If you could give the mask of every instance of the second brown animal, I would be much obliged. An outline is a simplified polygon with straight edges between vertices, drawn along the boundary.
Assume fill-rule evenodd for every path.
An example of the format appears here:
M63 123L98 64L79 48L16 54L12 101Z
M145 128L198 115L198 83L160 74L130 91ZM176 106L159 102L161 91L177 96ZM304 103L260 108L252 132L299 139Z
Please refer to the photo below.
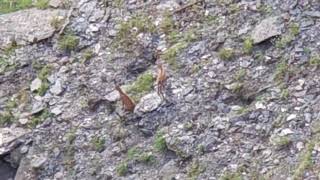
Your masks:
M163 67L162 63L160 63L157 65L158 69L157 80L156 79L157 87L157 92L160 97L164 99L164 92L163 92L165 85L165 83L167 79L166 73Z
M115 89L119 92L121 101L122 101L123 106L124 110L131 112L133 112L135 107L135 104L131 98L124 92L122 90L119 86L116 86Z

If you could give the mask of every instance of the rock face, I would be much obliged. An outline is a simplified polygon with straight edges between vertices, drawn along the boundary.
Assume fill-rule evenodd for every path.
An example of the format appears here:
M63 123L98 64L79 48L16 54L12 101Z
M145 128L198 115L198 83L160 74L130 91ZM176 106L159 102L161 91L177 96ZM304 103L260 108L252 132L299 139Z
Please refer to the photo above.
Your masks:
M158 94L156 93L151 93L153 94L149 94L141 98L140 102L137 105L135 109L135 111L139 111L144 113L153 111L154 110L159 107L162 101Z
M31 82L30 89L32 92L40 89L42 84L42 81L38 78L35 79Z
M0 155L4 155L5 153L9 152L13 149L15 148L16 144L18 144L18 142L19 138L25 135L31 131L21 128L0 128Z
M270 38L281 34L281 27L279 21L280 18L278 17L269 17L269 18L262 20L254 29L251 35L251 37L253 41L254 44L257 44L262 42Z
M47 38L51 37L55 31L55 28L50 25L52 19L57 17L66 15L66 10L47 10L29 9L27 10L20 11L8 14L0 15L0 35L1 33L0 42L0 49L4 48L8 46L14 41L17 45L24 45L37 42Z

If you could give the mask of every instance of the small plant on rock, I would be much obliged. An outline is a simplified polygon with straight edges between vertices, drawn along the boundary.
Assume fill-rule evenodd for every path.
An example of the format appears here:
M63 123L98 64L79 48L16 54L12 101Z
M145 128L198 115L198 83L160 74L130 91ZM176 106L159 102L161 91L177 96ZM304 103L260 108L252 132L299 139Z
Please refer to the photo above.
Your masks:
M253 49L253 40L251 39L245 39L243 43L243 50L245 54L251 54Z
M138 76L137 80L132 84L126 88L128 93L133 95L133 99L136 100L137 100L144 94L152 90L154 79L153 75L149 72L146 72Z
M101 138L97 137L94 137L91 142L92 142L93 147L96 151L100 152L104 150L105 146L105 139L100 137Z
M37 0L36 4L34 5L39 9L44 9L48 8L49 4L49 0Z
M223 48L219 50L218 54L220 59L223 60L230 60L234 57L234 53L232 49L228 48Z
M167 146L165 138L162 133L157 133L156 138L155 136L154 147L155 149L161 152L163 152L167 150Z
M144 152L146 153L142 153L139 157L138 160L141 162L145 164L150 164L148 165L155 163L156 159L155 158L150 151L150 153Z
M128 166L127 162L123 162L117 166L116 171L119 176L125 176L128 172Z
M66 34L61 37L60 38L58 42L58 46L60 50L64 50L64 51L68 52L72 51L76 49L79 43L79 41L78 37L72 34Z
M311 56L311 57L309 61L310 66L317 67L320 65L320 56L318 55L315 55Z

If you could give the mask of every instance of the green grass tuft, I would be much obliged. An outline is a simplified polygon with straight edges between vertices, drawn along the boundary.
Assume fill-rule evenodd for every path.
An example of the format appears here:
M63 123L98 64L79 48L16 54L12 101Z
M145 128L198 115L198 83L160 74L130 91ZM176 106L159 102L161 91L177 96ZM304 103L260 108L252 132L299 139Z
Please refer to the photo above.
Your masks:
M139 156L138 161L144 163L144 164L148 164L148 165L152 164L156 162L155 156L153 155L151 154L153 153L143 153Z
M156 138L155 136L154 147L155 149L160 152L163 152L167 150L167 146L165 138L162 133L157 133Z
M311 57L309 61L310 66L317 67L320 65L320 56L318 55L315 55L311 56Z
M244 179L242 175L238 172L227 172L223 174L219 179L220 180L242 180Z
M289 65L288 65L286 60L284 59L283 59L277 64L276 69L274 76L274 80L279 81L277 82L281 81L279 82L283 81L284 78L287 72L288 74L289 70Z
M232 49L227 48L223 48L219 50L218 54L220 59L223 60L232 60L233 56L234 58L234 53Z
M311 142L307 144L307 147L303 155L302 156L298 165L294 172L293 176L293 180L298 180L303 179L303 177L305 170L311 167L313 163L312 162L312 151L315 145L315 143L313 142Z
M245 54L251 54L253 49L253 40L251 39L245 39L243 43L243 50Z
M35 5L36 8L41 9L47 9L49 5L49 0L37 0L36 4Z
M140 153L141 153L139 149L135 147L131 148L127 151L127 158L130 160L132 160L138 157Z
M60 50L63 50L67 52L72 52L70 51L76 50L77 47L79 43L79 41L78 37L72 34L66 34L62 36L61 36L58 42L58 46Z
M37 94L41 96L45 95L45 94L49 88L49 84L50 86L48 79L47 79L50 74L52 70L52 67L49 65L45 65L47 66L42 67L38 73L38 78L42 81L40 89L37 90Z
M105 139L100 137L94 137L91 141L92 144L94 149L99 152L102 152L104 150L105 146Z
M32 7L32 0L16 0L18 1L10 0L1 0L0 3L0 15L3 14L12 12Z
M135 47L137 40L137 35L144 32L145 33L153 33L157 30L151 19L145 15L138 15L133 17L127 21L124 21L120 23L120 27L117 33L114 43L114 48L118 48L120 47L128 50Z
M45 109L40 112L32 116L31 120L32 121L28 122L28 127L30 128L34 128L38 125L45 121L47 119L51 117L52 117L52 115L49 111L48 109Z
M4 126L12 123L14 120L15 119L12 113L10 112L12 111L3 111L5 112L0 112L0 126Z
M146 72L137 77L139 78L132 84L126 88L128 93L133 95L131 96L133 96L135 100L140 98L143 95L151 91L153 86L154 79L153 75L149 72Z
M192 180L196 180L201 173L204 172L205 168L206 167L201 166L198 161L194 161L188 169L188 170L187 174L190 179Z
M123 162L117 166L116 171L119 176L125 176L128 172L128 164L125 162Z

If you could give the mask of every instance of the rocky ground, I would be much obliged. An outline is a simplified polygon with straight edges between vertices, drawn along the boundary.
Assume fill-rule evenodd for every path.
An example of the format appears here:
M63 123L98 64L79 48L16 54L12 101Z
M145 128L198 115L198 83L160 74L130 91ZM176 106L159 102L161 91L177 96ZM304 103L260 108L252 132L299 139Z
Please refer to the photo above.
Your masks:
M320 75L319 71L320 59L319 48L320 30L320 1L316 0L148 0L87 0L73 1L52 0L45 5L0 15L0 177L17 180L34 179L60 180L69 179L182 179L220 179L229 180L252 179L281 180L320 179L320 113ZM165 100L157 94L156 80L158 62L163 62L168 79L165 85ZM134 112L124 112L118 92L114 90L117 84L137 103Z

